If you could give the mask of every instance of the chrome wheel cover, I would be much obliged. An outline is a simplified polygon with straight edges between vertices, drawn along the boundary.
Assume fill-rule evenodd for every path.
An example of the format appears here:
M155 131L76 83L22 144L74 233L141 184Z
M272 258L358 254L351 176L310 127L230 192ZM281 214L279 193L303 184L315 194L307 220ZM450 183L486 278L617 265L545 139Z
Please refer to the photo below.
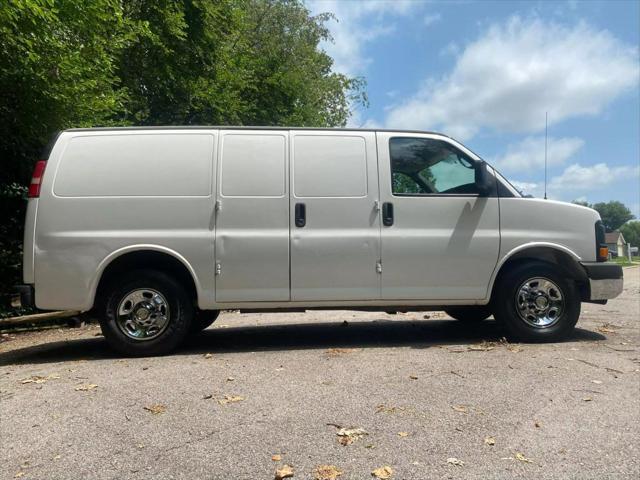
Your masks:
M520 318L529 325L535 328L547 328L556 324L560 319L564 313L565 308L563 294L561 290L555 283L548 279L543 277L536 277L525 280L518 289L515 300L516 304L516 310Z
M147 288L141 288L132 291L125 295L119 303L117 310L116 323L121 331L128 337L135 340L142 341L150 340L156 338L165 330L169 323L170 317L170 313L168 303L165 297L159 292L155 290Z

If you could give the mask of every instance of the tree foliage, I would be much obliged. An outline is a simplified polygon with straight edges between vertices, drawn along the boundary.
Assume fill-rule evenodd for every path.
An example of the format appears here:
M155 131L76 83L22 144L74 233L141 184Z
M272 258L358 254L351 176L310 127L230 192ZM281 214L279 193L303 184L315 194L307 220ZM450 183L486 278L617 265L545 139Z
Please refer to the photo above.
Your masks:
M585 201L574 201L573 203L595 209L599 213L607 232L611 232L620 228L624 224L635 217L628 208L621 201L613 201L590 204Z
M624 238L626 242L636 247L640 247L640 221L630 221L621 226L619 230L621 231Z
M0 223L4 227L0 232L0 292L18 280L19 251L24 213L23 191L15 185L26 185L34 162L55 132L66 128L118 125L231 125L344 126L349 117L351 105L367 103L363 79L349 77L332 71L332 60L319 46L331 37L325 25L331 14L312 16L301 0L3 0L0 4L0 200L2 204Z

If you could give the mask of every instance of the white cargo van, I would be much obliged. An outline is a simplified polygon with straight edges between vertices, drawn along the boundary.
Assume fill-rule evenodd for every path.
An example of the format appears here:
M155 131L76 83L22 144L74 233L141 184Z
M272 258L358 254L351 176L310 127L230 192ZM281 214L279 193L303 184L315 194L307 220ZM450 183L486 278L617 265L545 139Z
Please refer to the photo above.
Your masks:
M501 175L463 145L442 134L410 131L279 128L143 128L74 129L59 133L45 160L37 163L30 190L24 242L24 285L19 287L23 302L44 309L70 309L96 312L107 341L122 353L136 355L159 354L175 349L189 333L208 327L221 309L268 310L331 308L393 311L443 309L456 319L479 321L493 315L513 338L529 341L556 341L570 334L579 318L581 301L604 302L622 292L622 268L608 263L603 228L596 211L580 206L523 197Z

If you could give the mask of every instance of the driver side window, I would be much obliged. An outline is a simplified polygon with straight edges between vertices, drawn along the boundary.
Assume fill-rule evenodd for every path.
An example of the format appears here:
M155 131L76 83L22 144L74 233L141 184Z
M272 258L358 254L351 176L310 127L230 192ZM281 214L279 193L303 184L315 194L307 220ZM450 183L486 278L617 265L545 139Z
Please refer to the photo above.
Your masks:
M405 137L395 137L390 139L390 151L392 182L392 194L398 195L463 194L479 194L475 182L474 162L463 153L444 141L434 139Z

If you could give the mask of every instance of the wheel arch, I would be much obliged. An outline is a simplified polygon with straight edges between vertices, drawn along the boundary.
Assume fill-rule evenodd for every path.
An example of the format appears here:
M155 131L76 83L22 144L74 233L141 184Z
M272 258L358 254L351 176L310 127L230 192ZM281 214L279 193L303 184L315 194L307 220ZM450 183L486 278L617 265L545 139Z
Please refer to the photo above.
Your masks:
M500 277L511 268L522 263L534 261L542 262L557 266L566 277L575 281L579 289L582 298L588 295L588 279L585 271L580 264L581 258L574 252L565 246L549 243L530 243L515 248L506 255L503 258L496 268L489 287L490 297L493 298L494 291Z
M95 308L100 299L104 289L118 274L132 268L149 268L165 272L174 276L185 286L197 305L200 294L200 289L194 269L184 257L175 251L163 246L145 244L130 246L114 251L102 260L92 283L91 307Z

